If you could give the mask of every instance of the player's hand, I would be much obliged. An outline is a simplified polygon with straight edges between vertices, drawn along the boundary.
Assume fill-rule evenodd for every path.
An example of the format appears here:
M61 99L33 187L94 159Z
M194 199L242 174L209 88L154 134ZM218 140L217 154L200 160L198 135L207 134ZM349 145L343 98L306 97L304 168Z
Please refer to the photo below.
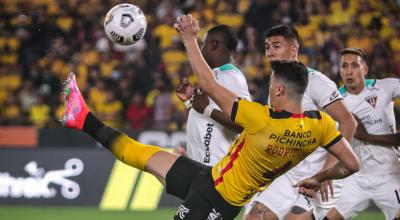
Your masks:
M294 187L299 187L298 192L303 195L308 197L313 198L315 197L317 192L321 187L321 183L315 179L313 178L307 178L294 185Z
M353 116L356 120L358 124L355 132L354 137L360 140L367 141L368 135L368 133L365 127L361 121L357 116L353 114Z
M200 29L199 26L199 22L190 14L186 15L183 15L178 17L176 23L175 22L174 27L179 33L181 38L184 43L189 40L193 40L193 39L197 40L197 33L198 35Z
M329 180L324 182L321 184L320 195L321 193L321 198L323 202L328 202L329 198L329 193L330 191L332 198L334 195L332 182L333 181Z
M178 85L176 89L176 94L179 99L184 102L185 101L191 98L193 93L193 86L191 82L185 77L184 77Z
M192 106L197 112L202 113L204 112L205 108L209 105L209 101L208 96L207 96L204 94L202 94L200 89L195 89L194 95L193 98L193 102Z
M185 147L180 145L179 144L176 148L175 146L174 153L184 156L187 156L186 152L187 152Z

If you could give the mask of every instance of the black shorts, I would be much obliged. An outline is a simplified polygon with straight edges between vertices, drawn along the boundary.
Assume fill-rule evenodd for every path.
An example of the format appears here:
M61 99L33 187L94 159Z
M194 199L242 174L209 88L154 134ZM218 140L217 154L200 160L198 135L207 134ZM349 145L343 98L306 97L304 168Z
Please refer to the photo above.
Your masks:
M178 208L174 217L174 219L206 220L213 220L222 219L227 220L234 219L239 213L241 207L234 206L225 201L221 195L216 191L211 173L211 167L201 164L186 157L180 156L166 175L166 191L167 193L178 197L184 200L182 204Z

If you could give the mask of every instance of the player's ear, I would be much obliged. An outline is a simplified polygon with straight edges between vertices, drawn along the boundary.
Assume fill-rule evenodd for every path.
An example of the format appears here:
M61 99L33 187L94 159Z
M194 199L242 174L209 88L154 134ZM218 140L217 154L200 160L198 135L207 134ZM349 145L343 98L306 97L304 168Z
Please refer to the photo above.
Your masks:
M276 88L276 95L279 96L283 95L284 93L285 88L283 84L278 84Z
M291 57L294 57L292 58L296 57L296 56L298 53L298 47L299 47L297 43L295 42L291 42L290 45L290 51Z

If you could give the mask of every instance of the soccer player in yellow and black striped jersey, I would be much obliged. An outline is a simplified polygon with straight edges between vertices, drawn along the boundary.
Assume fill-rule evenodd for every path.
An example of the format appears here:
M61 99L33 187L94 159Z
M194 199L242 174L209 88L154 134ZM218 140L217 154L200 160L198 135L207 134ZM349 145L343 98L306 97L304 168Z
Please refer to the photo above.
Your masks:
M317 111L302 112L301 100L308 82L307 69L303 64L293 61L278 61L272 64L273 72L271 76L270 95L273 108L239 99L230 91L218 84L212 71L203 58L197 43L197 36L199 29L198 22L190 15L179 17L175 25L186 48L188 56L199 82L200 86L219 106L224 113L231 116L232 120L245 128L240 136L232 145L228 154L214 167L208 167L185 157L162 151L160 147L141 144L118 131L106 126L90 113L76 85L75 77L72 73L68 78L64 90L66 94L66 108L62 122L66 127L85 131L101 143L112 152L115 157L127 164L150 173L157 177L166 187L167 192L184 200L177 210L174 219L185 219L198 220L233 219L240 211L241 206L247 202L257 192L268 186L275 178L285 172L307 156L318 146L323 146L338 158L339 162L333 166L317 174L298 183L299 192L308 196L313 197L323 181L345 177L359 170L359 162L347 141L342 137L335 127L334 121L324 113Z

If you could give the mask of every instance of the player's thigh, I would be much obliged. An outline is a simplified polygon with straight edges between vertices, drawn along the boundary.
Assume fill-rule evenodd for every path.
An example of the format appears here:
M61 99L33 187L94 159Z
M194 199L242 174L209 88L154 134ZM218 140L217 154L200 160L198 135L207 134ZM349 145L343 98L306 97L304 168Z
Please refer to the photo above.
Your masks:
M400 176L398 175L394 175L387 179L386 183L381 185L377 187L377 189L372 191L371 194L371 198L374 202L382 211L387 219L395 219L396 215L399 214L400 216Z
M284 219L285 217L290 211L292 207L299 197L299 195L296 188L293 187L293 185L298 183L289 176L285 174L276 179L269 185L267 189L260 193L252 199L253 203L249 205L254 206L255 202L262 204L270 210L280 219Z
M361 186L357 179L353 176L349 176L351 177L346 178L343 183L343 187L341 192L341 196L336 205L335 208L340 214L344 219L348 219L354 217L359 213L364 210L369 206L369 197L368 192L366 188Z
M188 193L186 198L183 202L178 208L173 219L180 220L203 220L208 218L213 209L212 209L211 205L202 198L197 191L192 188L191 188ZM218 215L218 213L216 213L216 215L214 219L222 219Z
M168 172L166 176L166 193L179 197L177 198L185 199L195 179L198 178L199 174L202 170L210 169L211 168L183 156L180 156L172 166Z
M266 219L271 220L277 220L278 218L270 209L263 204L259 203L260 202L255 201L247 214L244 219L247 220L262 220Z

